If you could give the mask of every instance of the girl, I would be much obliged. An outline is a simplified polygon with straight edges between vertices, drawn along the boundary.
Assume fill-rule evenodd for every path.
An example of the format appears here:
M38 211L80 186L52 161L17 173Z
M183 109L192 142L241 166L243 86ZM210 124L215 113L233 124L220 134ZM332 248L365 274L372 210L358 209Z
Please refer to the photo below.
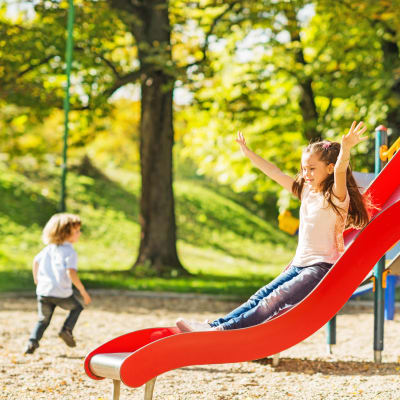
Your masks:
M256 167L301 200L298 246L290 267L283 272L273 281L260 289L246 302L227 315L212 322L204 323L180 319L175 323L182 332L239 329L262 323L276 315L281 311L296 304L305 298L317 285L344 251L343 230L348 227L362 228L369 222L368 213L349 166L350 152L351 148L368 138L363 135L367 128L362 121L358 124L354 121L348 133L342 137L341 144L324 140L309 144L303 152L301 162L301 170L294 179L284 173L274 165L255 154L247 146L243 135L240 131L236 140L245 156L247 156Z

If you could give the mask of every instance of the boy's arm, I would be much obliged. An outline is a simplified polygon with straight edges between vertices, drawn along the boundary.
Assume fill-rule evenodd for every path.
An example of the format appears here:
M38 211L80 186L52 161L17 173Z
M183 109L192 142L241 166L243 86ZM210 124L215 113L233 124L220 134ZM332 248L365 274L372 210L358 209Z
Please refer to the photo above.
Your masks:
M33 277L35 285L39 284L38 283L37 278L38 269L39 267L39 263L38 262L34 260L32 265L32 269Z
M294 181L294 179L283 172L275 165L259 156L248 148L243 135L240 131L236 140L238 144L239 144L244 155L249 158L251 162L267 176L272 179L286 189L291 193L293 193L292 188Z
M87 292L79 277L76 269L68 268L67 273L72 282L77 289L78 289L82 296L84 301L85 305L87 305L91 302L91 298L89 294Z

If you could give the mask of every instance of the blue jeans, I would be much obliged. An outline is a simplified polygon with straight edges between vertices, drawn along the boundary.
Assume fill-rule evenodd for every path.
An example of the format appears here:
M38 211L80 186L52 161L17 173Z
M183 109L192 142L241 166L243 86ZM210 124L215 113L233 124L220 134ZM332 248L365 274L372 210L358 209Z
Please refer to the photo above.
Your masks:
M49 325L55 309L57 306L70 311L64 323L62 330L66 329L72 331L83 308L80 303L74 295L69 296L71 297L65 298L38 296L38 310L39 320L32 332L30 338L31 341L39 342L48 326Z
M332 264L326 263L317 263L312 265L303 267L291 266L268 284L260 289L243 304L225 316L210 323L212 327L222 326L224 330L239 329L259 324L273 317L286 308L293 306L305 298L317 285L329 270Z

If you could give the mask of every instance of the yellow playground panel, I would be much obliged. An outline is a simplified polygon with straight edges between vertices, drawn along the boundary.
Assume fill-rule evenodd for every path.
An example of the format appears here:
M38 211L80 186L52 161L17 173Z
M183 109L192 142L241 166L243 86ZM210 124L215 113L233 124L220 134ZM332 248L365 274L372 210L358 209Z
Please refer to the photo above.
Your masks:
M299 227L299 219L293 216L289 210L286 210L278 216L279 226L280 229L292 235L294 235L297 231Z
M380 157L383 162L388 161L393 157L396 151L400 149L400 136L393 144L390 148L389 150L386 145L382 145L380 148Z

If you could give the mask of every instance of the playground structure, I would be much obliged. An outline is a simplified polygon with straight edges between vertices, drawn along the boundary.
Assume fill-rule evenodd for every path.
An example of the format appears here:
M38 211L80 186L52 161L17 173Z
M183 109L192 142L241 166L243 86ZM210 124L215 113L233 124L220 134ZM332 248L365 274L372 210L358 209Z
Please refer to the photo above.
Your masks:
M400 215L400 151L392 159L379 174L368 189L374 203L380 209L372 211L372 220L362 231L350 230L345 232L346 251L315 289L302 301L293 307L287 309L269 321L248 328L228 331L215 331L182 333L175 327L153 328L132 332L114 339L100 346L87 355L85 362L85 372L94 379L112 378L114 387L113 400L119 399L121 381L129 387L138 387L145 384L145 400L152 399L155 381L158 376L170 370L191 365L216 364L249 361L274 355L304 340L331 320L347 301L374 266L390 248L400 240L400 229L392 222L399 219ZM378 234L380 241L375 240Z

